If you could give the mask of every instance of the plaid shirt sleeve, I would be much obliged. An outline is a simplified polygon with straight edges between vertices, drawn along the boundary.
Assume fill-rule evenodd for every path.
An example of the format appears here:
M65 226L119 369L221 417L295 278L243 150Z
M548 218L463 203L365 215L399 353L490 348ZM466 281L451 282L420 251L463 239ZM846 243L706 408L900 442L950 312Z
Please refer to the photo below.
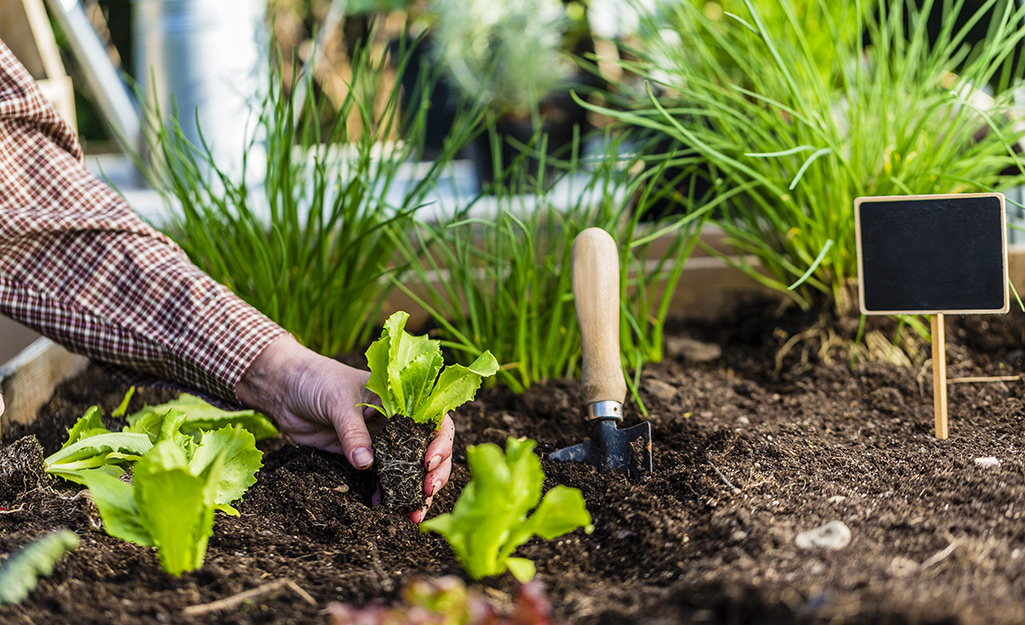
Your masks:
M64 345L99 362L171 381L226 400L237 401L234 387L259 353L285 331L195 267L172 241L142 221L122 198L85 169L78 139L45 100L36 84L7 47L0 41L0 311Z

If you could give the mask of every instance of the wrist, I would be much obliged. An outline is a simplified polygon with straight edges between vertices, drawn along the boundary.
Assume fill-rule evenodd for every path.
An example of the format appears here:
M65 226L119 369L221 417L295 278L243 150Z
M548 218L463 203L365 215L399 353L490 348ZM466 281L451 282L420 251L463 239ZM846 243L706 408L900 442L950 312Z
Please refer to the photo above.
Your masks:
M236 384L235 395L242 404L268 414L275 414L284 389L288 388L288 378L300 365L305 349L290 334L284 334L271 342L254 360Z

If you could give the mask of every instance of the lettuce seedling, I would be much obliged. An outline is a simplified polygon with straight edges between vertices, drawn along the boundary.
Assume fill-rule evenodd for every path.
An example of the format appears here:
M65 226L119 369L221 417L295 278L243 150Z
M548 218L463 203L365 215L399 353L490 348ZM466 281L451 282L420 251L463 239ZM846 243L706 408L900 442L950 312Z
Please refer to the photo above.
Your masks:
M327 611L333 625L504 625L556 625L551 616L552 608L540 583L536 581L518 586L506 615L501 614L494 603L477 590L467 588L461 579L453 575L430 580L415 578L407 582L401 591L401 601L389 607L379 603L358 607L335 602L328 604Z
M100 407L93 406L68 430L69 436L59 451L46 458L44 464L47 472L84 485L78 477L79 470L98 469L116 477L124 474L125 469L150 450L160 437L161 428L166 427L165 418L169 412L175 412L174 437L185 435L197 442L202 432L238 425L251 432L257 440L275 436L278 431L267 417L252 410L225 411L189 394L182 394L179 398L157 406L145 406L139 411L127 417L128 425L119 432L111 432L102 424ZM128 402L134 392L133 386L126 394L120 406L112 412L112 416L123 416ZM182 438L179 443L184 448L191 444Z
M102 425L98 407L91 408L69 431L69 439L60 450L43 461L47 471L88 487L109 535L145 546L156 546L164 570L176 575L201 567L217 509L237 517L239 512L229 504L240 498L255 481L255 473L261 466L262 453L255 447L256 437L241 424L255 426L264 433L273 428L263 416L247 411L230 414L188 395L183 400L145 409L128 418L130 424L115 434ZM132 469L132 483L120 479L129 465ZM178 406L195 411L190 414L168 406Z
M417 423L429 424L436 430L447 412L473 399L483 377L491 376L498 371L498 362L489 351L485 351L469 367L453 363L441 370L444 363L439 341L429 339L425 336L414 336L403 330L409 315L402 310L391 315L385 322L381 337L368 348L366 355L371 375L366 387L381 398L381 406L372 406L388 418L403 414Z
M434 531L443 535L467 573L474 579L502 574L507 568L520 581L525 583L534 577L536 570L531 560L511 556L514 550L535 535L549 540L583 526L588 534L594 530L580 490L556 485L541 498L542 485L545 477L539 460L533 451L536 444L534 440L508 438L505 455L497 445L487 443L466 448L471 479L460 495L451 514L444 514L420 524L423 531Z
M109 535L145 546L156 546L164 570L175 575L198 568L202 565L209 537L212 533L214 510L221 510L234 516L239 514L229 503L241 497L255 481L255 473L261 466L262 452L256 449L253 435L240 426L229 426L219 430L201 433L199 444L182 446L184 439L175 440L173 428L165 428L169 435L159 441L135 463L131 484L102 471L92 470L79 472L78 477L89 489ZM170 410L164 422L179 417Z
M374 440L374 468L378 481L381 504L388 509L409 512L423 507L425 500L423 485L426 474L424 456L434 433L439 427L446 413L473 398L483 377L493 375L498 369L498 364L491 352L485 351L468 367L456 364L445 367L439 341L409 334L404 328L409 315L399 310L386 320L380 338L369 346L366 355L371 375L365 387L380 396L381 406L373 406L389 420Z

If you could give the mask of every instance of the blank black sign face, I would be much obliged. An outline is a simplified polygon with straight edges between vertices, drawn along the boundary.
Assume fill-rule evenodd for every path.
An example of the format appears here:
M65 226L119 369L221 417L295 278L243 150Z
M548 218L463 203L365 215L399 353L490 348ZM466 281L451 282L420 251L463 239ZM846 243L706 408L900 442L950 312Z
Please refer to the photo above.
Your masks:
M1006 312L1008 307L1004 205L1000 194L981 195L960 195L859 198L855 204L858 235L859 276L862 310L864 314Z

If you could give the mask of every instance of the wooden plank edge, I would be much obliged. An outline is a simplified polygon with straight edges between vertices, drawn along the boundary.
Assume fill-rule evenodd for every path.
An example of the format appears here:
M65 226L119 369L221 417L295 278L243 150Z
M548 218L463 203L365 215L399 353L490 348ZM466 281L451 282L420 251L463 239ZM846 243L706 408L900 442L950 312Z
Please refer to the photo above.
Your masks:
M72 353L47 338L39 338L0 368L0 392L4 396L5 409L0 418L0 437L7 424L26 424L34 421L38 410L48 401L54 389L58 384L82 371L89 362L86 357Z

